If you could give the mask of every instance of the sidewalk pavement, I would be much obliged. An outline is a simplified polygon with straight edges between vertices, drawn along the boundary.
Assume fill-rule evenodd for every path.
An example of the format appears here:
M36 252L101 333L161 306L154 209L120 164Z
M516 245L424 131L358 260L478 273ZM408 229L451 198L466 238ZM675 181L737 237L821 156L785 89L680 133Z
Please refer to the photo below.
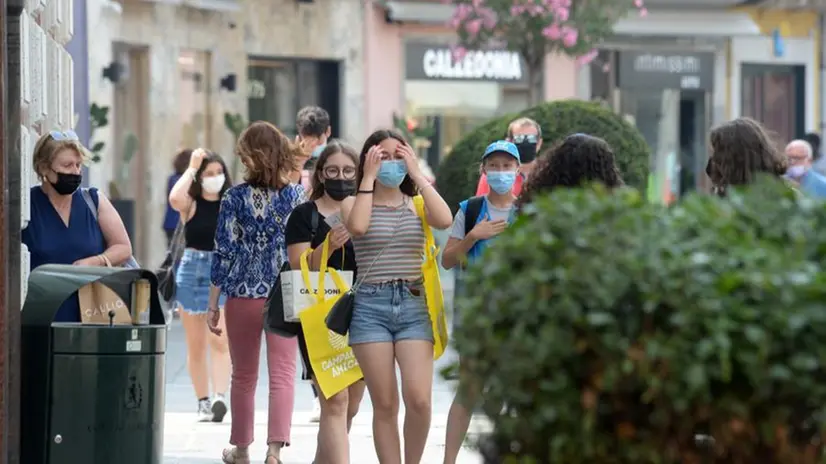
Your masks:
M227 446L230 424L194 423L194 413L168 413L166 417L164 451L164 464L212 464L220 462L221 450ZM282 452L282 459L285 464L311 464L314 457L318 426L309 422L309 413L298 412L294 415L292 431L292 444ZM350 435L351 459L352 464L380 464L374 451L370 413L356 415ZM446 414L434 414L433 420L427 445L421 464L441 464L443 460ZM251 448L251 463L263 463L266 448L264 443L266 435L266 410L258 410L256 414L255 433L256 441ZM461 452L457 463L462 464L477 464L481 462L479 455L470 448L465 448ZM475 419L471 426L471 437L490 429L485 420Z
M221 450L228 446L231 418L229 414L222 424L196 423L196 402L186 367L186 350L183 331L179 320L175 320L170 329L167 348L164 456L163 464L215 464L220 462ZM298 359L295 401L292 431L292 445L284 450L282 457L284 464L310 464L314 456L318 426L309 421L313 405L313 397L309 383L300 380L301 363ZM455 354L449 352L436 362L433 392L433 417L427 446L421 464L441 464L443 460L446 417L455 392L453 384L442 379L438 372L455 359ZM366 393L350 433L351 459L352 464L379 464L373 447L372 428L372 406ZM265 451L267 394L266 358L262 346L261 366L256 394L255 442L252 447L252 463L263 463ZM478 464L482 459L470 448L463 450L457 462L461 464ZM471 426L471 437L489 430L489 424L482 418L475 418ZM404 416L404 409L400 413L400 421Z

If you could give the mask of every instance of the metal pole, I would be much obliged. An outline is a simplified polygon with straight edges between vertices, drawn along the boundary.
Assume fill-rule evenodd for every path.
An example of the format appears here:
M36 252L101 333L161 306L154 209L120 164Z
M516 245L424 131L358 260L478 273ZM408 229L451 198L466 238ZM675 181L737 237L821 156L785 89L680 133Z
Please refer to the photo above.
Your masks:
M21 260L20 251L21 227L20 112L20 85L21 53L20 16L23 10L23 0L0 0L3 2L0 41L2 76L0 80L0 105L6 116L0 120L0 188L0 230L4 231L0 244L0 326L0 413L0 464L19 464L20 424L20 311L22 307L20 274Z

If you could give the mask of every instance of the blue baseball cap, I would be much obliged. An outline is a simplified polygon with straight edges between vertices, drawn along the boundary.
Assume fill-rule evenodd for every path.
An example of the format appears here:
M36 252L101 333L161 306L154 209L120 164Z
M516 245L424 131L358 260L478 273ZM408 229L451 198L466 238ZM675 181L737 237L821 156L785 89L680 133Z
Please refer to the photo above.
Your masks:
M518 149L515 144L511 142L503 140L499 140L490 144L486 149L481 159L484 160L491 155L495 153L505 153L510 155L516 159L517 161L521 163L521 160Z

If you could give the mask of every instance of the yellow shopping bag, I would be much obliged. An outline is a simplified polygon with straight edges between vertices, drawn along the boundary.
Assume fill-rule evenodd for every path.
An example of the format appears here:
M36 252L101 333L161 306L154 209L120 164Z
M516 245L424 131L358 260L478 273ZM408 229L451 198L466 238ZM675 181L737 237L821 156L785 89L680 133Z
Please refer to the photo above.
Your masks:
M440 279L440 272L437 258L439 250L435 242L432 231L427 221L423 197L419 195L413 198L416 210L422 222L425 236L425 257L422 268L427 306L432 323L434 339L434 359L440 358L445 351L448 344L448 334L443 292Z
M334 304L349 288L335 269L326 267L329 253L329 233L323 244L323 252L318 275L318 290L315 294L316 304L300 312L299 316L312 368L317 382L325 398L328 398L363 378L363 374L349 345L347 336L342 336L328 329L325 322L327 315ZM306 288L311 289L308 255L313 251L308 249L301 255L301 272ZM326 275L329 271L338 290L333 296L327 297L324 287Z

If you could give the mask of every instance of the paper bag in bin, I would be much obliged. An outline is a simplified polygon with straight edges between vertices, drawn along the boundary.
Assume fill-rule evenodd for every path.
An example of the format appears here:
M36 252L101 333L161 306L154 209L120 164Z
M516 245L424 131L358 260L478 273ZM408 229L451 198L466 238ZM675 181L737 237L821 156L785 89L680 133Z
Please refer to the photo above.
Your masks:
M81 287L78 291L78 297L79 301L81 322L88 324L109 324L109 312L114 310L113 324L122 325L132 325L131 316L127 305L121 297L109 287L99 282L93 282Z

